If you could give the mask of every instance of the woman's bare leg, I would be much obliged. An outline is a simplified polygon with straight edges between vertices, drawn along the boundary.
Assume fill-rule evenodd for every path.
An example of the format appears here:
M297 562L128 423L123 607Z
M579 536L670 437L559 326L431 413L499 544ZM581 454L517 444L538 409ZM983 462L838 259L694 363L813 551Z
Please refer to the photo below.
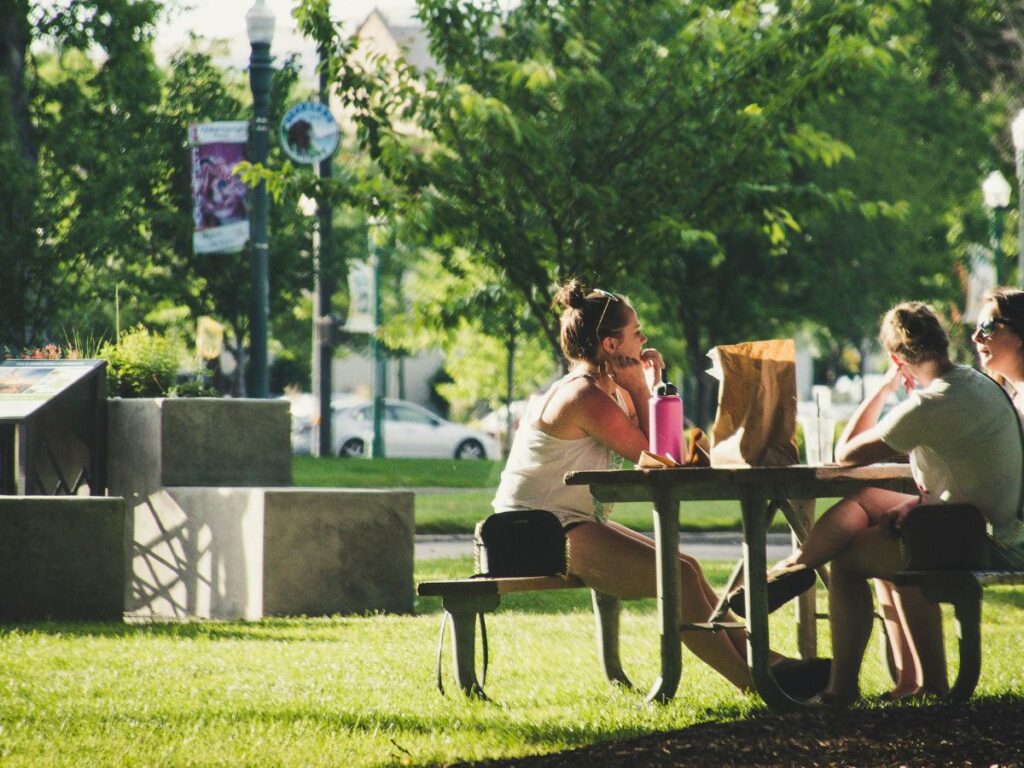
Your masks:
M875 579L874 583L876 596L884 622L885 630L895 667L896 677L894 687L891 692L892 698L903 698L917 693L922 685L918 652L911 638L902 607L900 598L891 582L881 579Z
M883 522L891 511L917 502L918 498L914 496L875 488L866 488L844 499L829 509L813 527L795 561L816 568L830 561L846 549L858 533Z
M706 601L714 608L719 603L719 596L708 582L698 561L690 555L680 552L679 557L681 564L684 563L699 572L699 582ZM747 638L745 632L739 629L722 630L727 634L742 659L746 658L747 646ZM656 551L655 543L648 537L610 520L608 526L638 541ZM739 622L738 617L727 611L722 615L721 620L729 622ZM779 654L773 653L772 657L775 661L784 657ZM705 621L711 618L711 610L707 616L700 620Z
M829 598L833 656L832 676L826 696L839 703L848 704L857 698L859 690L859 672L873 624L873 606L869 579L876 578L890 579L902 566L902 555L897 541L883 528L876 526L857 533L843 553L832 561ZM930 647L935 639L926 637L924 633L933 630L916 613L918 606L912 606L907 616L911 636L915 648ZM933 661L922 658L922 670L926 676Z
M656 596L656 550L653 542L616 524L585 523L570 530L567 535L569 542L569 572L578 577L591 588L626 599ZM741 690L751 690L752 683L744 656L726 633L684 632L681 640L692 652ZM682 556L679 562L681 583L679 613L680 623L704 622L711 616L716 600L709 598L703 573L695 560Z
M942 619L940 606L925 599L919 588L901 587L894 590L903 623L909 633L916 656L916 660L920 673L920 692L942 696L949 690L945 649L943 638Z

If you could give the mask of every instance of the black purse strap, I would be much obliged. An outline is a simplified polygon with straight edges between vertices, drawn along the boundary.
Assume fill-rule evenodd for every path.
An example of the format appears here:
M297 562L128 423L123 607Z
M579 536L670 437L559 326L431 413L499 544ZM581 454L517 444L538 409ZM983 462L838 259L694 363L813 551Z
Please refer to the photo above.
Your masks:
M443 683L442 667L443 647L446 628L449 618L454 619L448 611L443 611L441 620L436 663L437 686L442 696L446 694ZM480 626L482 651L482 668L480 685L485 687L488 664L488 642L484 615L482 612L477 614Z

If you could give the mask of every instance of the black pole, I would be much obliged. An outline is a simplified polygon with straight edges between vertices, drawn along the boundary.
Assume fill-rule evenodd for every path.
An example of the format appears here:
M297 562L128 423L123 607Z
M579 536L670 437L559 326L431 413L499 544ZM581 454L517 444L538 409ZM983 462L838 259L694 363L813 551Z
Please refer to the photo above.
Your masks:
M269 395L269 379L267 350L269 306L268 201L265 181L260 180L253 192L253 203L250 216L251 230L251 253L252 299L250 330L251 341L250 372L251 396L266 399ZM271 67L270 44L253 42L251 46L250 69L250 83L253 96L253 121L250 139L250 157L253 164L266 164L269 147L269 117L271 82Z
M333 208L327 195L321 193L318 197L319 231L319 245L316 268L318 276L317 305L320 315L317 326L318 332L319 415L319 456L332 456L332 365L334 352L331 301L334 291L334 281L332 277L333 253ZM320 54L319 99L322 104L328 104L328 79L323 66L326 57L321 49ZM330 155L319 163L319 177L328 180L333 176L332 159Z

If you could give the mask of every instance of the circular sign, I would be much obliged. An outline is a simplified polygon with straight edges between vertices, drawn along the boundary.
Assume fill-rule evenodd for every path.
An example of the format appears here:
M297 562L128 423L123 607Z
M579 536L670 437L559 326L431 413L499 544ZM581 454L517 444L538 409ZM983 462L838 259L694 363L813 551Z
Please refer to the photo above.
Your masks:
M327 106L318 102L309 101L300 103L289 109L281 121L280 130L280 142L287 156L297 163L311 164L319 162L329 157L338 146L340 135L340 128Z

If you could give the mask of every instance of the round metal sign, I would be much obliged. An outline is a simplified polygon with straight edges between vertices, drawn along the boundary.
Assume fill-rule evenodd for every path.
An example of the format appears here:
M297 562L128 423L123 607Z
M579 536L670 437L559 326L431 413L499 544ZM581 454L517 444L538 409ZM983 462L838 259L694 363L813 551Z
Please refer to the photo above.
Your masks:
M341 130L327 106L318 102L309 101L300 103L289 109L282 119L280 127L280 142L287 156L297 163L310 164L319 162L330 156L337 149Z

